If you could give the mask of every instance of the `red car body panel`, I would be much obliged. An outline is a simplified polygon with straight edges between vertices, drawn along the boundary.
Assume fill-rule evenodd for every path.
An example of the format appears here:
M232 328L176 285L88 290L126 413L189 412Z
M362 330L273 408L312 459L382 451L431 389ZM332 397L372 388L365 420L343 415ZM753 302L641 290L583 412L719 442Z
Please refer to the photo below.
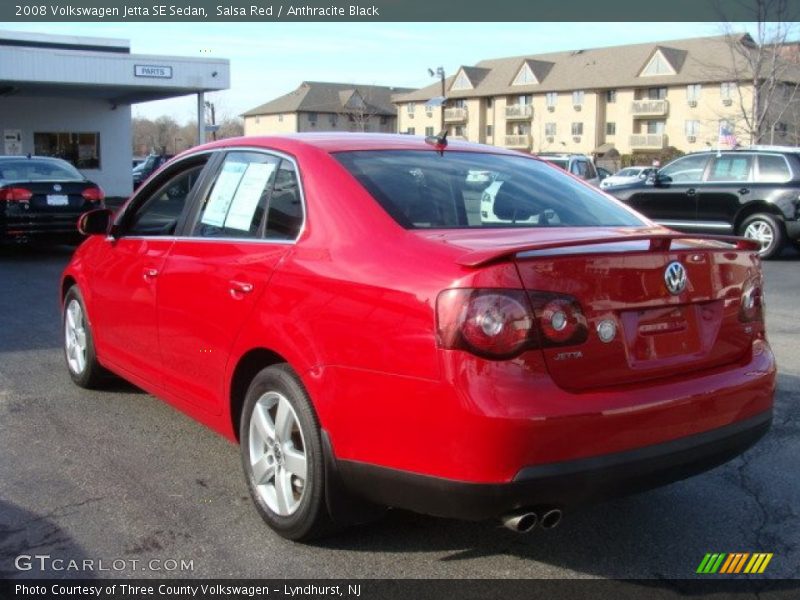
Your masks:
M231 391L237 367L248 353L265 349L291 364L304 383L337 459L463 482L508 484L525 467L609 454L654 445L730 425L771 409L776 366L761 324L738 322L742 281L759 278L759 261L752 250L696 241L650 246L651 237L677 237L653 224L640 228L448 231L404 230L329 153L350 150L389 149L434 150L411 136L320 135L294 138L251 138L216 142L199 150L251 147L278 151L292 156L299 167L306 209L305 225L296 244L200 240L126 240L94 235L78 249L66 271L64 287L75 281L82 290L100 362L233 440L238 432ZM623 333L609 345L593 337L579 347L583 358L562 357L565 348L532 349L510 360L491 360L436 345L436 301L440 291L453 288L531 289L572 294L581 302L592 331L601 318L616 319ZM685 293L670 297L663 285L664 267L675 259L686 264L691 285ZM585 254L558 253L557 247L588 240L626 240L645 244L640 248L594 247ZM455 142L450 151L513 153ZM236 294L230 282L252 284L252 292Z

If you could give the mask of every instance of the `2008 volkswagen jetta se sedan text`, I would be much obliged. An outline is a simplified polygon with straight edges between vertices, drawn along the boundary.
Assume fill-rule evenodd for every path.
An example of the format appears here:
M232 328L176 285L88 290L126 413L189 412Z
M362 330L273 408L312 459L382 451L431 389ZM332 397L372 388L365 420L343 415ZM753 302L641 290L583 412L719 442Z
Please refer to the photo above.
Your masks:
M556 526L563 509L661 485L707 470L740 454L766 432L771 422L776 370L764 328L762 280L756 242L677 233L652 223L615 200L539 159L492 147L399 135L316 134L224 140L192 149L167 163L115 215L100 209L82 217L79 226L90 237L77 250L61 279L65 354L70 376L81 387L99 387L110 371L161 398L239 444L246 480L258 512L275 531L288 538L305 541L342 525L366 520L389 506L462 519L502 518L514 530ZM483 189L494 185L493 218L480 214Z

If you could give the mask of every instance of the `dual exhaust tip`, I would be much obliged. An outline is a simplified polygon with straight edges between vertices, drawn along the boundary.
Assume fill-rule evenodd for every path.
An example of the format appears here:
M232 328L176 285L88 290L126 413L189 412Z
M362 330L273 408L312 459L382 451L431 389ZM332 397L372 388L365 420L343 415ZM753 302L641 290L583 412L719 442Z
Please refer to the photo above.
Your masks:
M527 533L531 531L538 525L544 529L553 529L561 522L562 512L559 508L549 508L539 512L529 509L523 509L507 514L501 519L504 526L509 529L517 533Z

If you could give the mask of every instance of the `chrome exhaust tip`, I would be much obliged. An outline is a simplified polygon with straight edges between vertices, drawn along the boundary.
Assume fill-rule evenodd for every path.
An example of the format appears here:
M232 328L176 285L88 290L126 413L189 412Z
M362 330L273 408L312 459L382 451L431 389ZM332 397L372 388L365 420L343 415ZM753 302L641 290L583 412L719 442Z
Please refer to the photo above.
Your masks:
M542 515L541 522L541 527L544 529L552 529L556 527L560 524L562 517L562 511L559 509L550 509Z
M538 516L535 512L531 512L526 510L520 510L508 514L502 517L501 521L505 527L517 533L527 533L534 529L538 522Z

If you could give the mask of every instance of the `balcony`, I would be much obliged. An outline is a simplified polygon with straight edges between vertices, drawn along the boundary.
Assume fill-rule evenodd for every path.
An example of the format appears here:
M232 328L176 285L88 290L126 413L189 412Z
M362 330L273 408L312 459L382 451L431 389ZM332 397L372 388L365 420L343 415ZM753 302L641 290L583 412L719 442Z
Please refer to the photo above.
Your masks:
M530 120L533 115L533 108L531 105L523 104L514 104L505 106L505 116L507 120Z
M532 142L532 138L530 134L519 134L515 135L506 135L504 138L504 146L508 148L525 149L530 149Z
M467 109L463 107L454 107L445 109L444 116L444 122L465 122L467 119Z
M632 102L631 109L634 118L639 118L667 116L669 111L669 102L664 99L662 100L641 100Z
M667 136L664 134L634 134L629 137L629 142L632 149L662 149L667 147Z

